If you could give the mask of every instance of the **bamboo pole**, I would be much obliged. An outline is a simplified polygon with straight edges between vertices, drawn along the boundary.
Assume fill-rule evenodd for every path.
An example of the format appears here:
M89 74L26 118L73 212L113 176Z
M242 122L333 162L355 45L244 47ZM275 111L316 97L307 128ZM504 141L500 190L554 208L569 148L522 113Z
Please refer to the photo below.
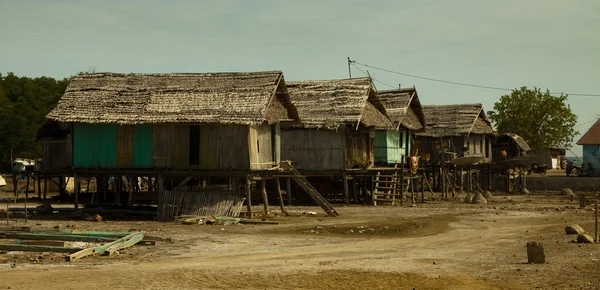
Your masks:
M344 172L342 176L343 185L344 195L344 201L347 207L348 205L349 207L349 196L348 181L347 174Z

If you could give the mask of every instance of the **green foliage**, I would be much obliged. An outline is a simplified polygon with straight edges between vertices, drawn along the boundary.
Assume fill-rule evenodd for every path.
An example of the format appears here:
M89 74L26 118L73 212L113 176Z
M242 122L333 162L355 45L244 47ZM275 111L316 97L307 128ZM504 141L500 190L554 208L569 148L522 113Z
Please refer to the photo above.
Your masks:
M13 150L13 158L19 157L35 159L42 148L36 140L36 134L38 129L45 120L45 116L49 111L55 107L59 99L63 95L68 84L69 79L58 80L47 77L32 78L24 77L19 77L9 72L6 76L0 75L0 169L6 170L10 168L10 151Z
M570 106L566 103L568 95L554 96L550 95L549 91L543 92L539 88L529 89L525 87L513 91L510 95L501 96L500 100L494 104L494 111L489 111L488 115L495 125L499 133L514 133L522 136L529 145L533 148L562 147L571 147L574 136L579 133L574 128L577 121L577 116L572 112Z

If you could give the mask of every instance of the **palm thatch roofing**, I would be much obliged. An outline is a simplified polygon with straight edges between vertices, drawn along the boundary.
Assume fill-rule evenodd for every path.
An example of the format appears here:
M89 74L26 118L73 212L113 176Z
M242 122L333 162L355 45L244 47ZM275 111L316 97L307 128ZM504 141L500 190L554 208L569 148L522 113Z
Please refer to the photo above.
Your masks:
M522 137L516 134L512 133L506 133L497 137L497 141L500 142L508 138L512 139L515 143L521 150L526 152L531 151L530 147Z
M473 134L494 134L494 131L484 112L482 104L456 104L452 105L431 105L423 106L423 112L425 116L426 124L424 131L417 133L418 136L431 137L463 136Z
M577 145L600 145L600 119L595 122L585 134L581 137L577 143Z
M403 88L399 89L378 91L377 95L385 107L388 115L396 127L397 129L401 126L411 130L418 131L424 128L425 120L421 104L419 100L416 88Z
M351 79L331 80L296 81L286 83L292 104L297 108L302 128L317 128L336 129L345 124L355 124L362 123L367 127L392 128L393 124L388 117L385 108L376 95L370 78L355 78Z
M268 110L281 112L281 106L285 107L284 113L288 118L297 120L297 112L289 100L282 72L277 71L264 72L157 74L131 74L101 73L75 76L71 81L59 103L47 116L48 119L63 122L135 124L150 123L197 123L259 125L268 119Z

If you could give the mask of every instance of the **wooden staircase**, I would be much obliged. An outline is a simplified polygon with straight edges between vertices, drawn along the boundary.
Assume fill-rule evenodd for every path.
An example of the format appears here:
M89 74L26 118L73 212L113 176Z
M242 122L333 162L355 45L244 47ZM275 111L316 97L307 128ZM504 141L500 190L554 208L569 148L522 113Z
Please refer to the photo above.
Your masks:
M306 179L304 176L303 176L292 166L290 161L280 161L280 167L292 173L293 174L292 178L298 185L302 187L309 196L330 216L334 217L339 215L330 203L319 193L317 189L312 186Z

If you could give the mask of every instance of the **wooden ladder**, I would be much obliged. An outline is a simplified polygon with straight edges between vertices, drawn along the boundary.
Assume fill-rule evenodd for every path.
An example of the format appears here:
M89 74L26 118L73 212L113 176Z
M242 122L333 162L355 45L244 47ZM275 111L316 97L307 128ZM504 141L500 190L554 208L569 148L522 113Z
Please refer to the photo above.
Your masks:
M383 202L390 203L395 206L397 201L401 196L399 190L401 185L397 171L396 171L391 175L382 175L380 170L378 171L375 179L375 183L373 195L373 205L376 206L378 202L383 203Z
M339 216L339 214L327 200L319 193L317 189L312 186L306 179L304 176L303 176L292 166L290 161L280 161L280 167L284 169L288 170L293 173L292 179L305 190L306 193L326 212L328 216Z

